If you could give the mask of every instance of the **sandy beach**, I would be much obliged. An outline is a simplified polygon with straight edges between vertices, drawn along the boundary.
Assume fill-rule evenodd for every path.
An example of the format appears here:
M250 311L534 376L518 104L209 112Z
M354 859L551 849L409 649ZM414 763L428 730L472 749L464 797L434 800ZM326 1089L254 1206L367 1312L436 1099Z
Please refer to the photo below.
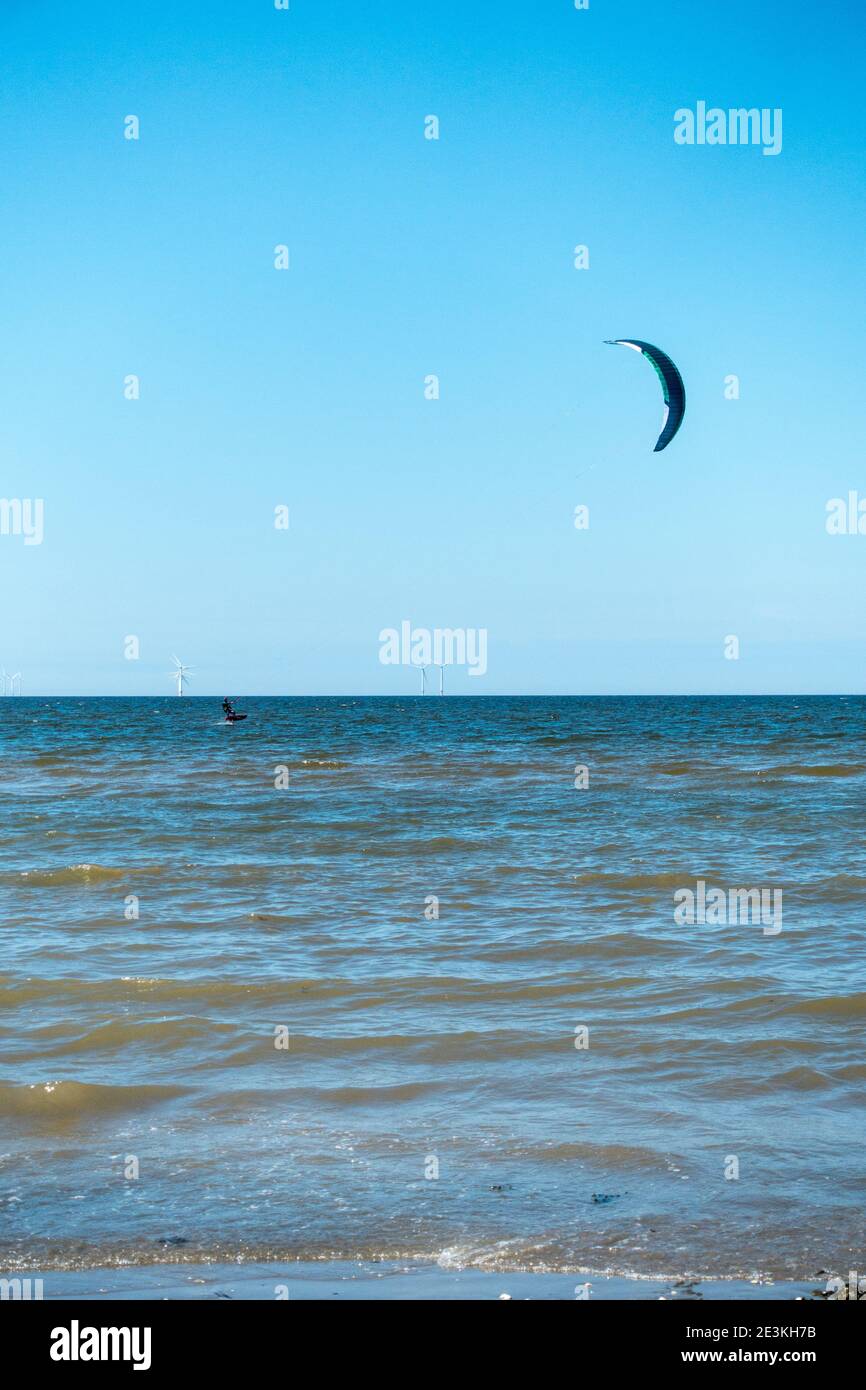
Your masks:
M474 1270L451 1270L425 1263L385 1262L381 1263L299 1262L290 1264L157 1265L48 1273L43 1276L44 1299L73 1300L191 1300L206 1299L249 1300L477 1300L582 1300L587 1286L589 1300L743 1300L780 1301L815 1298L823 1287L820 1282L756 1283L738 1280L629 1279L557 1273L493 1272Z

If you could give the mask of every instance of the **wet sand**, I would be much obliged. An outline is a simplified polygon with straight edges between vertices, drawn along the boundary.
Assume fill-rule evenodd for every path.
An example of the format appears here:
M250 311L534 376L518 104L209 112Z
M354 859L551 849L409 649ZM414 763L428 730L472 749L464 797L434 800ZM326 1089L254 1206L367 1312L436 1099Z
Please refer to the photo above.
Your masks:
M679 1281L596 1276L586 1279L574 1274L449 1270L431 1264L306 1262L292 1264L159 1265L48 1272L42 1276L45 1299L164 1300L224 1299L229 1300L500 1300L575 1300L588 1283L590 1300L788 1300L816 1298L819 1282L754 1283L736 1280Z

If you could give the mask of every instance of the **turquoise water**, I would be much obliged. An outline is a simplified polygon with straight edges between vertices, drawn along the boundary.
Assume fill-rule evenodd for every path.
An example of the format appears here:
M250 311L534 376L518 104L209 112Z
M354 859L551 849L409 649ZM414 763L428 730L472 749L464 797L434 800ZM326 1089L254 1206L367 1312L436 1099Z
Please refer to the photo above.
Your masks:
M863 1268L866 1184L863 1173L866 983L864 780L866 699L250 699L246 724L224 726L217 699L5 699L2 708L0 1266L38 1269L175 1260L428 1258L452 1267L810 1279L820 1270ZM782 929L771 935L757 922L677 923L673 896L701 880L710 886L782 890ZM575 789L575 765L587 767L589 786Z

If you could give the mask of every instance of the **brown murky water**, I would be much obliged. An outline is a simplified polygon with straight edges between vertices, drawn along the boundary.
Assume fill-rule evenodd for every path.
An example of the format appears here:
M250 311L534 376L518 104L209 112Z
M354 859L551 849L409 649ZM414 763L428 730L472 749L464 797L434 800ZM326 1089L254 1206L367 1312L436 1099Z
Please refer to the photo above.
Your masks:
M803 1279L864 1264L863 1140L866 1001L864 699L253 699L245 726L224 727L216 700L10 700L3 725L0 992L4 1023L0 1088L0 1265L88 1269L115 1261L427 1257L447 1266ZM781 890L781 920L675 920L675 894L716 889ZM575 787L575 766L588 768L588 787Z

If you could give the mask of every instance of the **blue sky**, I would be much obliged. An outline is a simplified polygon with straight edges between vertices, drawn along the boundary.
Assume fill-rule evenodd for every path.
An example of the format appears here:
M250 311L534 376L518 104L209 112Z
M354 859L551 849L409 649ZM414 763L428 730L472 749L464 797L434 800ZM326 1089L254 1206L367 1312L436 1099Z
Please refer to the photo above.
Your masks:
M170 691L171 652L196 668L190 693L414 693L418 673L378 662L380 629L400 625L487 629L489 674L448 673L454 694L864 691L866 537L826 534L826 501L866 487L863 396L864 32L859 6L593 0L583 13L567 0L414 3L294 0L284 13L269 0L136 6L6 0L0 11L0 134L3 150L1 496L45 499L44 543L0 535L0 664L23 675L24 693L144 694ZM697 104L783 108L783 150L675 145L673 112ZM689 397L684 428L663 455L651 453L662 419L658 384L648 364L602 340L633 335L660 344L679 362ZM574 270L574 245L589 245L590 269ZM573 529L575 505L590 507L590 530ZM290 246L291 269L272 268L278 243ZM724 660L726 635L740 637L740 661ZM292 511L287 533L272 526L278 503ZM140 117L140 140L123 139L126 115ZM141 399L123 398L127 374L140 376ZM725 376L740 376L740 400L725 400ZM140 660L123 659L126 635L140 638ZM424 399L424 378L439 375L440 400ZM423 138L428 114L440 118L439 141Z

